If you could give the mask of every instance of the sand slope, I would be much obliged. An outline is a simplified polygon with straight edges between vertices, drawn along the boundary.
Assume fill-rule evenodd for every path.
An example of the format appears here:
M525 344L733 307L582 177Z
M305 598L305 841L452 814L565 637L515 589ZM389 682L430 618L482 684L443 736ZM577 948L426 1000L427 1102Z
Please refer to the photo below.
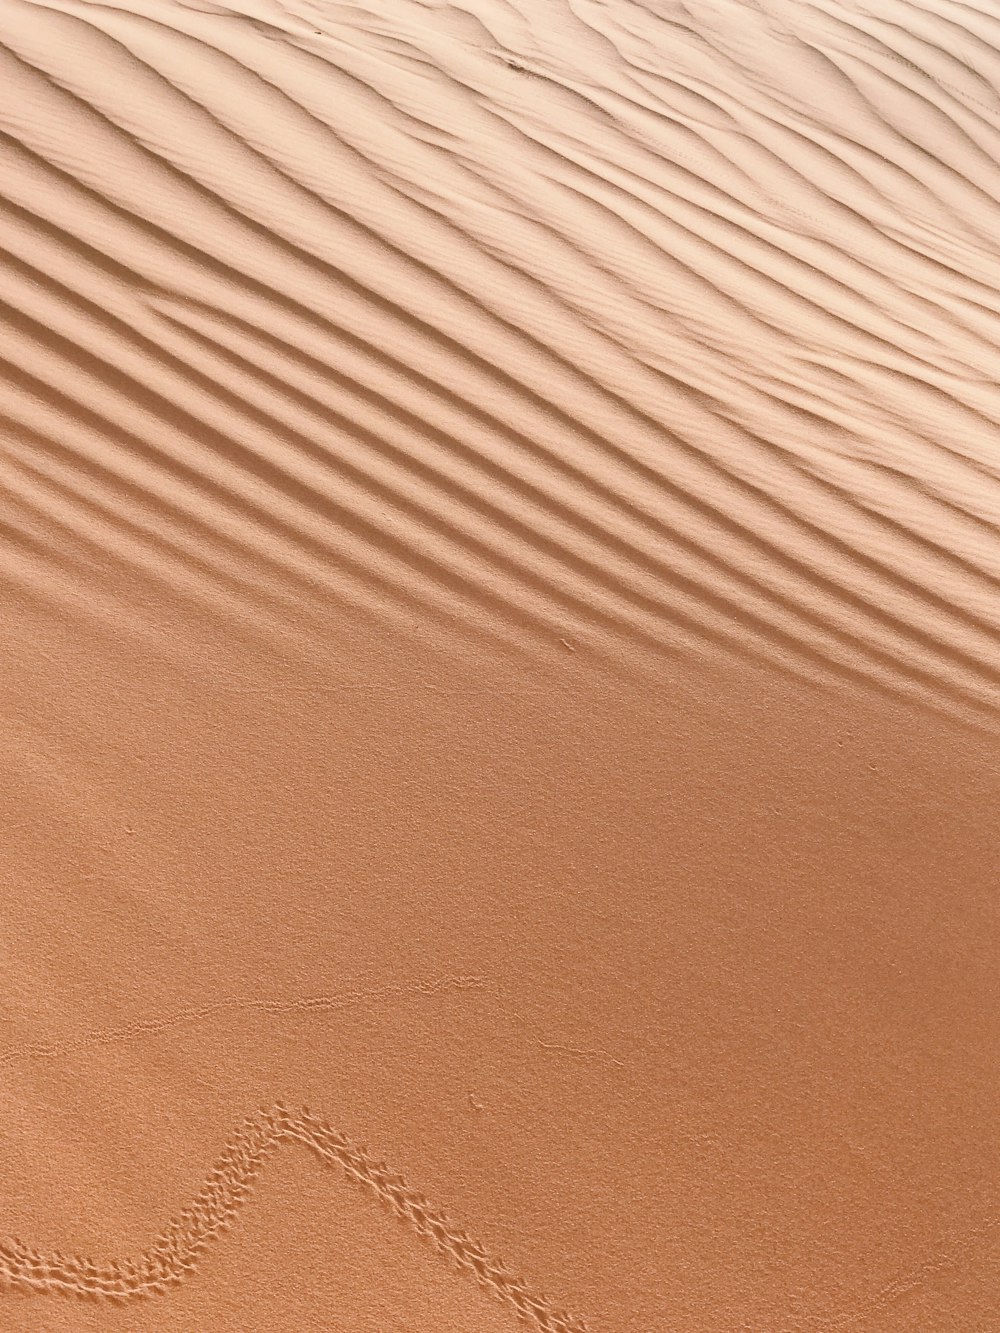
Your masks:
M0 562L6 827L0 1123L12 1165L1 1205L0 1328L408 1333L533 1325L544 1333L833 1333L866 1328L982 1333L998 1299L996 1203L996 735L1000 677L1000 270L1000 20L986 0L648 0L374 0L370 2L0 0ZM398 1163L407 1193L348 1167L405 1221L400 1235L364 1191L328 1197L276 1152L234 1234L208 1249L274 1148L288 1141L324 1160ZM421 1269L416 1230L467 1273ZM170 1283L154 1301L90 1306L87 1293L127 1297ZM208 1175L226 1142L253 1170Z

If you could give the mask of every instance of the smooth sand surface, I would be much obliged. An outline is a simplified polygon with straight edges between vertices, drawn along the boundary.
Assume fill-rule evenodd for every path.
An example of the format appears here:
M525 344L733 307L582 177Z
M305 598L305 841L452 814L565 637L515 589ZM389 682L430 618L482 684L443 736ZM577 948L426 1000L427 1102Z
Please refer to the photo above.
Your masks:
M330 0L0 0L0 873L0 1331L42 1333L993 1333L1000 1308L1000 989L998 979L1000 604L1000 15L988 0Z

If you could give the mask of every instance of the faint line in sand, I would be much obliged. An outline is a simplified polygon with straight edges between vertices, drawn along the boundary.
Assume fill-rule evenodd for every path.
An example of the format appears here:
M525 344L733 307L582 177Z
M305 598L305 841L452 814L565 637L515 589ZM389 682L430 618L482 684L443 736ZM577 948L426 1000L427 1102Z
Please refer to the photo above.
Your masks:
M537 1037L535 1039L538 1046L548 1051L572 1057L590 1060L595 1059L609 1062L620 1068L625 1068L625 1062L605 1050L597 1048L580 1048L569 1045L545 1041Z
M310 1012L332 1012L352 1007L414 997L431 997L452 991L482 989L485 983L483 977L467 975L441 977L408 985L388 984L380 987L360 988L329 995L300 997L232 996L182 1008L165 1015L114 1026L92 1028L75 1037L19 1044L0 1052L0 1070L22 1060L53 1059L95 1048L157 1036L178 1028L194 1026L226 1012L255 1012L275 1015Z
M816 1327L816 1333L840 1333L883 1314L923 1285L950 1272L957 1272L964 1262L972 1259L976 1253L1000 1227L1000 1215L989 1218L936 1248L923 1262L897 1275L880 1289L864 1304L853 1311L843 1313Z

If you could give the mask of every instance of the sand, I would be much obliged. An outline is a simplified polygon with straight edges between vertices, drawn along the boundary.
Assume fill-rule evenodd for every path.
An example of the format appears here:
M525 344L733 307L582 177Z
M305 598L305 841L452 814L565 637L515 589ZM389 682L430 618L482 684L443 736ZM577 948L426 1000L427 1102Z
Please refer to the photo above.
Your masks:
M991 1333L1000 1309L998 974L1000 611L1000 17L986 0L288 0L0 0L0 761L0 1152L0 1330L36 1333Z

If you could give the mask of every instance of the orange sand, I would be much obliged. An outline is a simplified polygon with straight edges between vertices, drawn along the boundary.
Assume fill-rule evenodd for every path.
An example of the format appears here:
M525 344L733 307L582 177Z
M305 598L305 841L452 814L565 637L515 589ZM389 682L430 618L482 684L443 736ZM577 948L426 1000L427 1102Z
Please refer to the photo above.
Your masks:
M986 0L372 0L237 0L0 0L0 635L0 870L0 1331L37 1333L992 1333L1000 1316L997 706L1000 696L1000 277L1000 19Z

